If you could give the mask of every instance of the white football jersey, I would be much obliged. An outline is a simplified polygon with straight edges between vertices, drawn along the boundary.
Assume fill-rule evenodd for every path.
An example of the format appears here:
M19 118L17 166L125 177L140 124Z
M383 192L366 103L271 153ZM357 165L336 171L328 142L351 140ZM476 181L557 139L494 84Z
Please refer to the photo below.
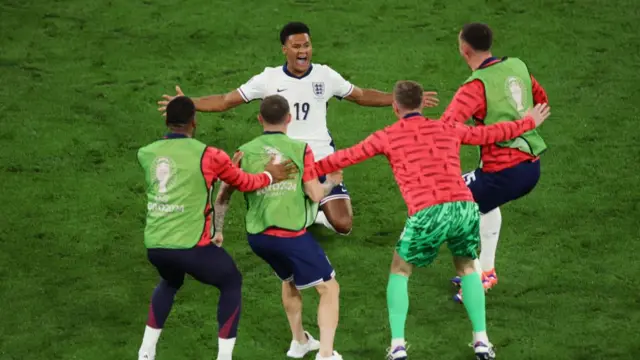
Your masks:
M328 130L326 118L328 101L333 97L343 98L349 96L353 89L353 85L328 66L319 64L312 64L308 72L301 77L297 77L289 72L285 64L284 66L265 68L263 72L256 75L238 89L243 99L247 102L276 94L283 96L289 103L292 120L288 128L287 135L294 139L308 143L318 161L334 152L333 141Z

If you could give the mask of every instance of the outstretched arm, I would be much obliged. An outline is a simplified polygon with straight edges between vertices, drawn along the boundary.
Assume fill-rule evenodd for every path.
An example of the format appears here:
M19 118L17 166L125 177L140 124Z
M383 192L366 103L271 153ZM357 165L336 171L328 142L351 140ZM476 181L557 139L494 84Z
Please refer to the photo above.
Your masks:
M393 101L393 94L373 89L362 89L354 85L352 90L349 96L345 97L345 99L363 106L374 107L390 106ZM437 92L428 91L423 93L423 106L428 107L434 107L438 105L439 101L437 97Z
M487 126L468 126L457 123L452 123L463 144L468 145L487 145L508 140L513 139L537 127L533 117L528 116L523 119L514 121L503 122Z
M212 171L224 182L229 184L243 192L254 191L272 184L272 175L265 171L260 174L253 174L247 173L234 164L226 153L219 149L211 147L208 147L203 158L203 171Z
M325 175L331 173L349 166L354 165L377 155L386 153L388 141L386 132L382 129L374 133L361 142L349 148L343 149L315 163L315 169L319 176Z

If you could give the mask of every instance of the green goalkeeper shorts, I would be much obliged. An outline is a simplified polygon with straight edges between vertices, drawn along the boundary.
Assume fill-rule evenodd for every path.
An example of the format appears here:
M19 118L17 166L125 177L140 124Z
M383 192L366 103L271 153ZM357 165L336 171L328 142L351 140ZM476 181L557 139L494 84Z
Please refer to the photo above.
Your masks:
M396 247L396 251L402 259L411 264L420 267L429 265L434 261L442 244L446 242L453 256L477 259L477 250L480 242L479 227L479 210L477 204L473 202L450 202L432 206L419 211L408 219Z

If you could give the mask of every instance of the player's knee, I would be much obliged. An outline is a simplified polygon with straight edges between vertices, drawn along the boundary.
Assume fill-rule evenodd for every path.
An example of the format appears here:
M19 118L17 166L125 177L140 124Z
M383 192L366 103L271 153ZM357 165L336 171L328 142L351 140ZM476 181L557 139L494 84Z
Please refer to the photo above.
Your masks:
M352 225L353 221L352 217L341 217L343 218L336 219L332 224L336 232L342 235L348 235L351 233L352 229Z
M323 282L315 286L316 289L320 296L327 295L329 295L338 296L340 291L340 287L338 283L335 279L331 279L331 280Z

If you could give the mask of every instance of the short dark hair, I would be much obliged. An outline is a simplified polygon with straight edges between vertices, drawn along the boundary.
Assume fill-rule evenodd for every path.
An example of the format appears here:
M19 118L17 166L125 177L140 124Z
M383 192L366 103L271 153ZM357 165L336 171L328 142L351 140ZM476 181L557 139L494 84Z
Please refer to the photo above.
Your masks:
M166 111L166 121L168 125L185 125L194 120L196 110L195 106L193 102L189 97L183 96L179 96L171 100L167 106Z
M423 87L418 83L414 81L398 81L394 87L393 94L394 99L399 106L404 110L412 110L421 108L423 100Z
M289 37L289 36L299 34L306 34L311 35L309 27L305 24L301 22L290 22L283 27L280 33L280 40L282 45L284 45Z
M461 39L470 45L474 50L479 51L486 51L490 50L492 45L493 35L492 31L488 25L481 23L470 23L463 26L461 34Z
M260 114L263 120L268 123L272 125L278 125L284 123L288 114L289 114L290 110L288 102L285 98L280 95L276 95L266 96L263 100L260 107Z

